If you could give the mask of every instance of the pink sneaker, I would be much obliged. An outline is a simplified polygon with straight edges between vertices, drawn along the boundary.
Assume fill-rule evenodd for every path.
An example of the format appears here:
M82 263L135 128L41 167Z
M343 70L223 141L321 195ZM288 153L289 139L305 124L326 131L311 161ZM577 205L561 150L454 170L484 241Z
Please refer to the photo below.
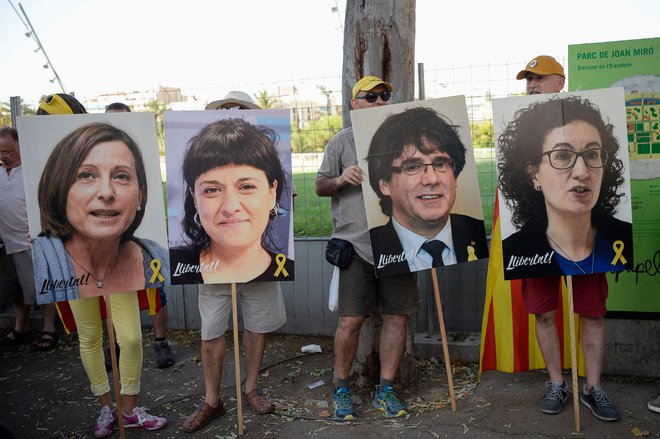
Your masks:
M147 414L145 407L134 407L133 414L129 416L123 413L124 425L125 428L135 428L139 427L144 428L147 430L156 430L162 428L167 424L167 420L165 418Z
M103 406L94 426L93 429L94 436L97 438L102 438L107 437L111 435L113 431L113 426L116 418L115 413L109 406Z

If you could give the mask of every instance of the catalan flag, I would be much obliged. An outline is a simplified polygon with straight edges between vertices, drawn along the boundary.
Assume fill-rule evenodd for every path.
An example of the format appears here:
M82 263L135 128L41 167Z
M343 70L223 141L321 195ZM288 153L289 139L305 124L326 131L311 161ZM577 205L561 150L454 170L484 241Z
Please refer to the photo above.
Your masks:
M162 309L162 305L160 300L160 296L157 288L148 288L150 289L139 290L137 291L140 310L149 310L149 315L154 315ZM56 302L56 308L65 330L67 334L76 330L76 323L68 301ZM102 320L107 318L105 300L101 295L99 302Z
M535 317L526 312L522 295L522 280L505 281L503 275L503 259L498 200L498 194L496 194L486 292L481 336L479 377L483 371L496 370L510 373L545 368L545 364L535 336ZM568 318L567 291L563 281L557 291L562 297L557 315L557 327L559 332L561 360L564 368L571 368L570 335ZM579 374L584 376L584 362L581 346L578 344L578 356ZM579 343L579 317L576 313L576 339Z

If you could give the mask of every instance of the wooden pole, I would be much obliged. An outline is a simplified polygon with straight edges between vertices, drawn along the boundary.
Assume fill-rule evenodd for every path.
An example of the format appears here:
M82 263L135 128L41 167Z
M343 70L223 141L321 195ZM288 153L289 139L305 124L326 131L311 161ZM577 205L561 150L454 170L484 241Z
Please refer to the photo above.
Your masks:
M241 387L240 366L239 351L240 349L238 332L237 301L237 292L236 283L231 283L233 325L234 345L235 377L236 383L237 416L238 436L243 435L242 404L242 392Z
M122 402L121 398L117 359L116 351L115 347L116 343L112 315L112 311L110 301L110 296L107 294L103 296L106 304L106 319L107 331L109 340L111 361L113 376L113 382L116 400L117 416L119 426L120 438L125 439L126 435L124 424Z
M442 342L443 352L447 374L450 397L451 405L453 413L457 411L451 366L448 349L443 313L441 303L437 273L435 268L431 268L433 286L440 330Z
M574 414L575 432L580 432L579 400L578 392L579 392L578 384L577 355L576 356L577 349L575 337L575 319L573 299L572 276L566 276L567 281L568 299L568 313L570 337L571 361L572 382Z

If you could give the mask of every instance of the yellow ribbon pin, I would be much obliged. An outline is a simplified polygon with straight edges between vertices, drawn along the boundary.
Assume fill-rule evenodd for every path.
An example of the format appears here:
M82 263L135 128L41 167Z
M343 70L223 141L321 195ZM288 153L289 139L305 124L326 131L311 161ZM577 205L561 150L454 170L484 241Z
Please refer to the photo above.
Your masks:
M620 240L618 240L613 243L613 249L615 252L615 256L611 263L611 265L616 265L619 260L623 265L627 264L627 261L623 255L624 245L624 243Z
M285 264L287 259L285 255L281 253L277 254L275 259L278 266L277 270L274 274L275 277L279 277L279 276L281 272L284 276L288 278L289 274L285 268Z
M161 261L158 259L152 259L150 263L150 266L153 272L153 274L151 278L150 279L150 283L153 284L157 278L161 283L165 281L164 277L160 274L161 265Z
M476 257L475 250L474 246L470 245L467 246L468 257L467 261L475 261L479 259Z

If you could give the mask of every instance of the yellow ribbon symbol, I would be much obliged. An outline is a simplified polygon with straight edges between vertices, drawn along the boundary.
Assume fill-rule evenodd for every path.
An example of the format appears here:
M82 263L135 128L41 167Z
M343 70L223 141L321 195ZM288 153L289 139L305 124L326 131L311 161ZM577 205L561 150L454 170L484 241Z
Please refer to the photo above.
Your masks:
M618 240L613 243L613 249L615 252L615 256L611 263L611 265L615 265L619 260L623 265L627 264L627 261L623 255L624 243L620 240Z
M467 246L468 257L467 261L475 261L479 259L476 257L475 250L474 246L470 245Z
M284 278L289 276L289 274L285 268L285 264L287 259L285 255L281 253L276 255L276 262L278 266L277 270L274 274L275 277L279 277L280 273L284 274Z
M161 261L158 259L152 259L150 263L150 266L153 272L153 274L151 278L150 279L150 283L153 284L157 278L161 283L165 281L164 277L160 274L161 265Z

